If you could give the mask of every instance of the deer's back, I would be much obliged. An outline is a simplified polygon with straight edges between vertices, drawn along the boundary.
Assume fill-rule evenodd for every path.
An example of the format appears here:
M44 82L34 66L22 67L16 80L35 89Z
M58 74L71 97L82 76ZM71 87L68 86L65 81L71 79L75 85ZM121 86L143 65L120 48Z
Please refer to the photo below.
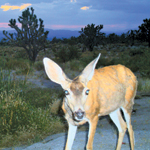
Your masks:
M97 114L101 115L105 115L108 114L118 108L124 106L122 107L126 107L131 111L133 103L133 101L136 91L137 83L135 75L131 72L131 70L122 65L113 65L115 66L110 66L98 69L95 70L95 73L91 81L89 81L88 86L90 90L90 94L88 99L87 101L87 105L90 105L92 109L93 106L93 111L96 109L99 113Z

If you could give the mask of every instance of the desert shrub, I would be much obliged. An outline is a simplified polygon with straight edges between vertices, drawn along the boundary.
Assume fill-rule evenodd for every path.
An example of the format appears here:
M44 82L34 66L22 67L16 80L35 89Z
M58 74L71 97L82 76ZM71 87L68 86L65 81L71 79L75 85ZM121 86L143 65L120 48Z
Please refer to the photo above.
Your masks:
M141 75L146 77L150 77L150 58L149 60L150 56L150 49L145 47L144 46L141 50L141 47L134 49L133 51L133 49L128 53L132 56L129 59L128 63L127 64L127 65L131 70L135 72L135 71L139 71Z
M101 56L100 59L97 64L97 67L104 66L114 65L113 64L113 63L109 57L107 57Z
M21 91L25 86L26 82L26 80L22 80L18 81L20 80L15 80L15 75L14 75L9 71L5 70L1 70L0 73L0 92L6 91L8 94L9 90L10 90L12 89Z
M36 139L37 135L39 140L45 135L53 134L58 132L62 132L65 128L62 115L56 115L61 112L59 111L59 107L61 103L62 102L60 98L62 97L63 93L63 92L57 89L58 90L43 89L37 88L39 89L30 89L29 85L27 85L25 81L19 80L14 80L10 72L8 71L2 71L1 69L0 78L0 132L1 136L0 137L0 145L5 147L6 146L14 146L15 143L19 144L26 143L31 139ZM21 135L23 134L23 139L22 141ZM15 138L19 136L21 138ZM58 110L53 110L56 109Z
M85 67L85 66L98 56L98 54L96 57L94 51L93 53L89 51L85 51L87 52L82 53L82 55L80 59L81 65Z
M44 70L44 66L42 61L38 61L34 63L34 68L39 71L42 70Z
M138 81L138 86L137 90L140 92L145 92L149 93L150 91L150 79L148 78L139 78Z
M144 53L144 50L140 48L137 49L133 48L132 48L129 53L130 56L140 55Z
M14 70L16 70L16 74L28 74L31 70L31 62L27 60L23 59L14 59L10 58L10 60L9 58L5 64L5 69Z
M29 118L31 117L31 110L28 104L23 101L22 98L19 93L15 90L11 90L7 92L5 91L1 92L0 97L1 104L0 107L0 115L1 122L0 126L1 130L0 129L1 134L12 133L20 129L27 128L25 127L30 126L30 122Z
M134 72L140 71L141 75L146 77L150 77L150 67L149 69L150 63L150 59L149 61L150 53L150 49L146 47L140 46L138 47L133 47L129 48L125 51L123 53L119 53L119 55L117 56L113 56L110 62L110 64L120 64L124 65L129 68Z
M56 45L54 44L52 48L52 50L54 54L56 60L60 62L65 62L69 61L73 59L79 59L81 54L81 53L80 49L76 46L66 45Z
M0 133L3 134L12 134L18 131L25 129L27 130L32 128L32 130L45 131L45 129L48 130L47 128L49 127L50 122L54 121L59 119L59 116L52 116L52 114L54 111L51 112L51 108L49 106L47 109L37 108L32 106L24 100L24 99L18 92L14 90L10 90L8 93L4 91L0 93L0 103L1 101L0 110L0 118L1 122L0 127L1 128ZM59 109L55 104L55 108ZM57 113L55 109L55 114ZM54 102L53 105L51 106L54 106Z
M28 108L26 103L22 101L22 96L23 96L22 92L25 87L26 82L24 81L15 81L13 75L8 71L2 71L1 69L0 76L0 119L2 123L0 125L0 132L3 133L12 133L16 131L19 127L25 124L25 118L29 117L28 114Z
M101 52L98 51L96 52L92 52L94 53L88 52L84 52L86 53L82 54L82 59L81 57L80 61L83 67L84 66L85 67L87 65L97 57L99 56L97 55ZM111 63L112 58L106 56L105 54L101 53L101 56L96 66L96 68L98 68L102 66L107 66L112 65L112 61Z
M68 71L66 73L70 70L71 71L82 71L82 70L84 66L83 66L81 61L76 59L72 59L74 60L71 60L65 63L61 64L60 65L64 71Z
M20 48L15 48L15 51L14 58L18 58L16 59L20 58L24 59L28 59L28 56L25 50L22 48L18 49Z
M142 76L149 77L150 77L150 58L149 60L150 56L150 48L146 48L148 49L145 49L143 54L139 56L140 57L136 60L138 64L139 68L139 70Z
M45 108L49 107L49 106L52 102L54 99L58 99L63 97L63 91L60 89L46 89L38 88L35 88L27 90L24 96L24 100L31 105L37 108Z
M6 57L12 58L16 58L19 59L17 58L21 59L20 58L24 59L28 59L28 56L26 52L23 48L14 46L0 46L0 55L2 55L2 54Z
M5 58L6 57L1 56L3 57L0 57L0 68L5 68L5 65L7 61Z
M83 67L80 61L81 60L73 59L75 60L71 60L70 63L70 69L74 71L82 71Z
M20 59L9 59L6 63L6 68L8 69L12 69L13 70L17 68L21 69L24 68L29 68L30 65L28 60Z

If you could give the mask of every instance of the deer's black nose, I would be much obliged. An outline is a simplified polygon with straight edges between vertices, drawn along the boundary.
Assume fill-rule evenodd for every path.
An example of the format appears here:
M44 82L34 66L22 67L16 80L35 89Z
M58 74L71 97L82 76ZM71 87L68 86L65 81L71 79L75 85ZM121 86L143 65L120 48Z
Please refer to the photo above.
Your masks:
M79 119L82 119L85 113L86 112L83 112L80 108L79 110L75 112L75 116Z

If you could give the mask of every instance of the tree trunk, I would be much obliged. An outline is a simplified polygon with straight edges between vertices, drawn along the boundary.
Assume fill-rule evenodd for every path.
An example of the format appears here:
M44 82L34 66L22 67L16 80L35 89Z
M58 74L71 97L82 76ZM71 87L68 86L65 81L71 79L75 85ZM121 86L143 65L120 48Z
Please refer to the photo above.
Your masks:
M91 51L93 51L93 46L89 46L89 51L93 52Z

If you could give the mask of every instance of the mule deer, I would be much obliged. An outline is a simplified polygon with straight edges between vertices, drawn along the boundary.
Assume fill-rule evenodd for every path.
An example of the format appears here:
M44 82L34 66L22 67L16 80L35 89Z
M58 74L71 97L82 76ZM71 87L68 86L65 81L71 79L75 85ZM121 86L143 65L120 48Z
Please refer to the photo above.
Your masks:
M131 149L134 150L134 134L131 123L131 114L134 102L134 98L136 93L137 83L136 77L131 71L131 70L122 65L118 65L110 66L98 69L94 69L99 59L100 55L97 58L87 65L80 75L72 80L69 79L58 65L53 61L45 57L43 61L44 62L45 70L48 76L52 81L57 83L61 85L64 90L65 94L65 99L64 97L62 108L65 114L65 118L67 119L69 125L67 141L66 145L65 150L71 150L75 136L77 128L77 126L81 125L87 122L89 123L88 141L86 146L87 150L93 150L93 140L96 128L98 122L99 116L109 115L112 120L117 127L119 132L118 141L116 149L119 150L121 149L122 142L127 128L129 133ZM123 112L125 120L122 117L120 110Z

